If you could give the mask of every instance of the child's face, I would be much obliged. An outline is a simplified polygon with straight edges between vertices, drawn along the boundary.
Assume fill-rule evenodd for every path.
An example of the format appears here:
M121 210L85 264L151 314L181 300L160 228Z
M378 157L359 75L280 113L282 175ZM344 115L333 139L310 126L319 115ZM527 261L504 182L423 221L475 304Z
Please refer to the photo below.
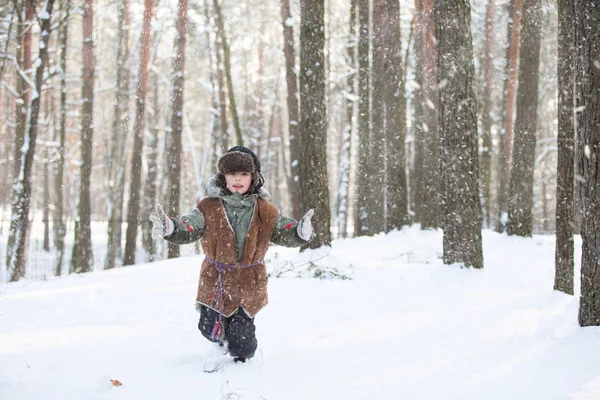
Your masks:
M225 174L226 184L227 182L227 187L232 193L237 192L241 194L245 194L249 190L251 182L252 177L250 173L246 172L234 172L236 173Z

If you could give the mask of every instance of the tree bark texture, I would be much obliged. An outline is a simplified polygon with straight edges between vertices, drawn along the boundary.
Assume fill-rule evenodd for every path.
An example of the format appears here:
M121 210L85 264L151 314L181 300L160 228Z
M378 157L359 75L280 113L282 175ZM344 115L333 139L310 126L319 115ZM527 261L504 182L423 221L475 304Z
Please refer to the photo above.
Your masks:
M574 69L573 48L574 44L573 21L573 0L558 0L558 62L557 67L558 89L558 137L556 212L555 278L554 289L570 294L574 294L574 245L573 240L574 206L574 98L573 94L574 84Z
M354 236L361 236L371 234L368 230L366 205L370 198L369 188L370 134L370 64L369 60L370 46L370 35L369 0L358 0L359 37L358 44L358 122L358 170L355 178L356 184L356 203L354 223Z
M510 168L512 155L515 99L518 82L518 66L520 49L521 23L522 9L524 0L511 0L509 4L509 21L507 31L509 46L507 49L505 77L503 124L503 129L501 132L500 147L498 165L498 199L498 223L496 229L499 233L504 231L507 218L506 214L508 207L508 188L510 177Z
M443 260L445 264L462 263L468 267L483 268L483 261L481 234L481 212L478 181L479 177L477 125L477 106L473 87L474 73L472 42L470 26L470 5L468 1L452 2L445 0L436 0L434 5L437 43L437 73L440 89L439 95L440 119L440 143L442 168L443 246Z
M336 220L338 235L341 238L346 238L348 234L349 202L350 180L353 124L355 104L354 98L356 74L357 68L356 57L357 35L356 37L357 14L357 0L350 0L350 12L348 41L346 49L346 59L347 66L350 70L346 85L346 92L344 101L345 113L345 120L341 134L339 157L338 193L336 201Z
M216 19L220 40L221 38L221 45L223 49L224 65L227 82L230 110L238 144L239 146L244 146L243 137L241 131L237 107L235 97L231 71L230 51L225 30L224 19L223 21L222 9L219 0L213 0L214 7L216 12Z
M494 23L495 15L495 0L488 0L486 7L485 42L484 53L482 57L483 81L484 85L483 90L481 117L481 128L482 144L480 168L481 172L481 187L484 219L483 226L487 227L491 227L491 187L492 183L491 176L493 147L492 136L492 132L493 116L492 115L493 95L492 91L494 79L494 74L493 55L495 40L495 27Z
M30 91L35 88L28 87L26 80L27 72L31 70L31 57L32 25L33 11L32 2L27 1L25 16L23 20L23 14L15 4L18 19L16 37L19 38L20 44L17 49L17 69L16 90L19 98L15 105L15 120L13 156L13 170L12 177L13 181L17 181L22 167L23 147L27 129L27 116L30 99ZM8 239L7 240L7 265L9 265L14 253L16 239L17 225L17 220L13 218L10 223ZM13 197L11 200L14 206L17 199ZM13 187L12 193L17 193Z
M223 138L227 139L227 126L226 103L224 99L224 93L221 93L222 87L217 81L217 75L220 71L216 59L217 40L213 40L212 29L204 29L205 34L210 71L211 93L211 104L214 111L211 115L211 119L212 123L210 140L211 146L210 160L208 162L209 165L213 163L213 160L217 160L219 155L227 151L227 141L221 148L220 146L223 142ZM203 1L206 26L211 27L213 23L212 10L208 0ZM197 11L198 5L192 5Z
M423 200L423 150L424 129L423 125L424 117L424 83L425 53L423 49L424 43L425 30L423 12L423 0L415 0L415 8L413 17L414 37L415 79L416 84L413 93L413 117L412 130L414 139L413 150L414 152L410 177L411 200L410 200L413 213L413 222L421 223L421 207Z
M148 82L148 68L150 52L151 27L153 7L153 0L145 0L144 19L140 52L140 60L138 72L138 81L136 95L136 111L134 127L134 134L133 149L131 165L131 177L127 215L126 245L124 256L123 265L131 265L135 264L135 256L140 213L140 200L142 192L141 184L142 166L142 156L145 130L146 106L146 98Z
M405 90L403 65L401 41L400 6L398 2L392 1L387 1L389 13L387 17L389 24L389 35L387 39L387 46L390 50L390 56L386 61L386 68L389 84L385 93L387 123L386 128L386 136L388 157L387 162L387 218L386 227L388 231L401 228L409 223L408 206L408 186L406 172L406 158L405 143L407 122L406 115Z
M438 121L439 108L438 101L439 96L438 91L436 63L435 21L433 8L434 4L433 0L422 0L422 44L421 49L423 53L422 57L423 79L423 106L421 158L422 162L420 221L422 229L438 228L441 224L440 215L440 199L441 181Z
M91 198L90 189L92 166L92 158L94 126L93 122L94 114L94 93L95 65L93 35L94 0L85 0L83 11L83 77L82 96L83 102L81 118L81 167L80 196L78 208L79 220L79 240L75 272L88 272L93 270L93 257L91 235Z
M291 161L290 166L291 174L288 183L291 192L292 210L294 218L300 219L302 210L300 209L299 196L299 187L298 182L300 153L301 143L300 145L301 136L299 130L299 113L298 90L298 79L296 71L294 36L289 0L281 0L281 14L283 29L284 50L287 93L288 124L289 136L289 148Z
M144 187L144 195L142 209L143 233L143 239L144 247L148 257L147 262L154 261L156 249L154 241L151 235L151 231L152 227L149 218L153 210L156 200L158 169L158 154L159 128L161 111L159 95L159 82L157 73L152 73L152 101L153 107L149 117L151 122L150 135L150 139L148 144L147 167L147 175Z
M519 85L517 95L517 112L515 124L515 133L511 166L507 229L508 235L531 236L533 224L532 216L533 200L533 185L537 127L537 114L538 96L541 19L541 0L525 0L523 7L523 30L521 38L519 69Z
M8 263L10 281L17 281L24 277L26 272L27 250L27 241L29 225L29 215L32 185L31 179L38 131L38 127L41 99L41 93L45 70L48 63L48 47L54 0L47 0L44 6L47 13L47 18L41 19L40 31L42 32L41 36L38 56L40 61L37 65L35 73L35 87L31 102L28 128L23 147L22 164L13 189L12 220L16 221L14 237L15 237L14 250Z
M168 202L166 212L170 215L175 216L179 215L179 209L181 186L181 172L182 140L184 93L184 76L186 53L187 25L187 18L188 0L179 0L178 11L178 15L176 26L177 33L174 46L176 52L173 64L173 71L172 82L173 90L172 101L171 130L170 147L167 155L168 159ZM168 251L168 258L174 258L179 257L179 246L169 244Z
M577 81L576 89L579 168L582 179L580 188L582 207L582 227L581 292L578 319L580 326L600 326L600 178L598 174L600 167L600 6L596 0L574 0L575 26L575 60Z
M221 154L225 154L228 150L229 136L229 129L227 117L227 92L222 65L222 47L220 39L216 37L215 44L215 49L217 68L217 81L220 123L219 123L221 134L221 138L220 142L221 148Z
M13 176L17 177L21 167L21 161L23 153L21 149L24 143L27 126L27 116L30 99L30 93L34 88L28 87L25 79L21 74L26 76L32 67L32 29L34 9L32 1L25 1L25 17L24 21L19 13L20 22L17 31L17 35L21 42L18 59L19 76L17 79L17 91L20 96L20 102L17 103L16 110L16 117L14 157L14 172Z
M56 227L55 232L55 244L57 252L55 272L57 276L61 276L64 258L65 246L64 239L66 235L66 224L64 220L63 201L63 189L65 162L65 145L67 109L67 86L66 79L67 63L68 41L69 17L71 10L71 0L61 1L62 11L65 17L60 33L60 46L61 50L60 61L60 86L61 90L60 99L60 117L59 122L58 157L55 180L55 223Z
M404 91L402 63L400 28L400 3L392 0L377 0L373 7L373 56L374 62L373 125L373 132L374 138L378 131L374 128L382 123L375 123L380 117L383 124L381 131L383 145L380 152L384 157L382 164L381 176L386 178L386 203L387 219L383 224L387 231L400 228L408 223L408 208L406 170L406 159L404 147L406 124L406 115L402 100L404 96ZM381 99L376 94L378 86L381 90ZM378 149L376 144L373 149Z
M327 167L327 127L325 93L325 70L324 45L325 41L324 0L301 0L300 66L300 75L299 79L300 95L300 117L302 140L299 177L301 206L304 212L311 208L315 211L313 222L316 236L314 240L308 244L308 248L318 248L324 246L330 246L330 214Z
M385 0L373 0L372 23L372 99L371 119L372 117L370 148L368 184L370 196L365 206L367 217L367 226L370 234L375 234L385 230L385 178L386 172L385 168L386 154L385 126L386 110L385 98L386 86L394 84L386 81L386 67L390 66L385 62L393 50L386 41L386 36L391 34L389 23L386 19L390 6Z
M116 96L114 106L113 135L112 134L111 152L108 156L109 191L108 208L108 233L107 254L105 264L106 269L114 268L117 257L120 253L121 247L121 229L123 202L121 195L124 191L125 151L129 129L129 91L130 79L129 58L130 54L129 37L130 19L129 0L123 0L120 5L119 44L117 58L117 69Z

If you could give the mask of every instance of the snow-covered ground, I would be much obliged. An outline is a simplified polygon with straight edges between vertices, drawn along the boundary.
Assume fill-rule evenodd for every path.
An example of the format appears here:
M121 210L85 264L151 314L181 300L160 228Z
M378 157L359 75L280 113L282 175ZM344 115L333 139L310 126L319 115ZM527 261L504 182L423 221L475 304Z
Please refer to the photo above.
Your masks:
M578 284L575 297L552 291L554 271L554 237L514 238L484 230L485 270L474 270L441 264L442 232L423 232L415 227L387 235L336 241L330 253L298 253L296 249L271 248L269 255L272 274L293 270L269 281L270 303L256 318L259 347L255 358L244 364L234 364L217 346L204 340L198 331L194 300L201 257L190 257L39 282L29 281L0 285L0 400L32 399L57 400L84 399L284 399L600 399L600 327L582 328L577 326ZM307 272L309 257L314 257L316 266L352 279L314 279L315 266ZM581 243L578 239L576 261L579 265ZM110 380L118 380L123 386L114 386Z

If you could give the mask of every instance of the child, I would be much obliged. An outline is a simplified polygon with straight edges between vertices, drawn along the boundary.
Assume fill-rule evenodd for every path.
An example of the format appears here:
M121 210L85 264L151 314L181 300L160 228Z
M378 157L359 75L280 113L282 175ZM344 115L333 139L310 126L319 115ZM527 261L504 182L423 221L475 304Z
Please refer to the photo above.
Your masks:
M228 351L237 363L254 356L257 345L255 334L254 316L268 303L267 286L267 275L264 257L270 242L288 247L298 247L310 241L314 236L311 220L314 211L310 209L299 222L281 215L276 207L266 200L271 197L263 187L264 179L260 172L260 163L255 154L246 147L237 146L232 148L217 161L218 174L207 184L205 198L189 213L178 219L168 217L158 204L150 218L153 223L153 237L162 237L169 242L180 245L194 242L200 239L205 255L201 268L196 304L200 317L198 328L207 339L222 345L226 341Z

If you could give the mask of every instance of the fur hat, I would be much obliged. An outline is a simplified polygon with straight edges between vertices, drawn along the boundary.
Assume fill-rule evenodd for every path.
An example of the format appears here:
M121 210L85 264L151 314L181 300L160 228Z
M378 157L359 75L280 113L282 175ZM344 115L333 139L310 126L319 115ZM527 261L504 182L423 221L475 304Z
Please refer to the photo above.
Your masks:
M253 173L256 171L254 161L251 155L241 151L230 151L222 156L218 161L217 168L219 173L223 174L223 175L236 172L244 172Z
M228 153L233 152L240 152L248 154L251 156L254 164L255 171L259 173L261 172L261 165L256 154L253 151L246 147L240 146L234 146L228 150Z

